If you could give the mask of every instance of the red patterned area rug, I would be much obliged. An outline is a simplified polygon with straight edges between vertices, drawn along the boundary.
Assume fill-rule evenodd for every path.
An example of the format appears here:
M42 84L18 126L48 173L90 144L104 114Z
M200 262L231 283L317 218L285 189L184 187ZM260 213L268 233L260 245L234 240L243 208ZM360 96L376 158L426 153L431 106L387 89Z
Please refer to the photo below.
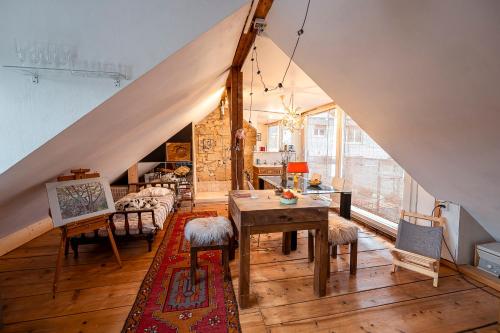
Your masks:
M167 332L241 332L238 313L238 308L231 280L224 281L220 251L207 251L198 253L198 261L197 284L193 290L189 290L189 269L190 265L189 244L184 238L184 225L188 219L195 217L217 216L216 212L195 212L193 213L179 213L170 224L148 272L140 288L139 293L126 321L122 332L158 333Z

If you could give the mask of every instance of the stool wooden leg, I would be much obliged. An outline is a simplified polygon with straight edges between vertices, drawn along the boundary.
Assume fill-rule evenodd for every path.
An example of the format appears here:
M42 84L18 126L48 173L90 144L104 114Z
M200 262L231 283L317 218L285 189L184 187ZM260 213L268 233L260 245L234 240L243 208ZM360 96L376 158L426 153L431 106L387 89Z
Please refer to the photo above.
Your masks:
M310 262L314 261L314 238L311 231L312 230L308 230L308 256L309 262Z
M227 280L229 279L229 247L224 247L222 250L222 257L224 273L224 279Z
M338 258L337 257L337 251L338 245L334 244L332 244L331 247L331 257L334 259Z
M353 241L355 242L350 243L350 274L354 275L356 274L357 266L357 240Z
M191 290L194 290L194 288L196 284L196 279L197 259L197 252L196 248L191 248L190 253L191 257L190 272L190 276Z

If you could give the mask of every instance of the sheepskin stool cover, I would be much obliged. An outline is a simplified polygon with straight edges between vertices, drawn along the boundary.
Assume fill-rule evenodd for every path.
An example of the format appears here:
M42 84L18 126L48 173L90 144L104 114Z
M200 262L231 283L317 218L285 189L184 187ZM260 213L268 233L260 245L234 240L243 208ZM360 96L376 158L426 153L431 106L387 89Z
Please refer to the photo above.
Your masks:
M226 217L218 216L214 217L197 218L190 221L186 224L184 232L185 238L190 241L192 245L200 246L223 245L229 238L233 236L233 231L231 223Z
M348 244L353 242L357 240L358 236L358 227L353 223L348 220L341 217L337 215L329 215L329 222L328 233L329 241L334 245L339 245Z

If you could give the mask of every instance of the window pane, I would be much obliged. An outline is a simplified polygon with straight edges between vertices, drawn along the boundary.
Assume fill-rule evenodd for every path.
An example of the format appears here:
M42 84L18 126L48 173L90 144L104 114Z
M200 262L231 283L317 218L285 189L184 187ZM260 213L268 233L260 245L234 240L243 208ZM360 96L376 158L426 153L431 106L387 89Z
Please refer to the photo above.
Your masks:
M283 128L282 133L283 136L282 141L282 146L284 145L288 145L292 144L292 133L289 129L285 128Z
M346 114L344 133L344 156L342 166L343 176L347 185L352 188L352 204L357 207L377 215L394 222L398 222L399 218L399 214L402 207L404 180L404 170L379 146Z
M268 151L276 152L279 151L279 127L278 125L268 126Z
M306 142L306 158L309 168L309 175L316 173L320 174L323 182L330 184L331 182L331 178L335 176L336 146L336 123L335 110L331 110L324 112L308 116L307 115Z

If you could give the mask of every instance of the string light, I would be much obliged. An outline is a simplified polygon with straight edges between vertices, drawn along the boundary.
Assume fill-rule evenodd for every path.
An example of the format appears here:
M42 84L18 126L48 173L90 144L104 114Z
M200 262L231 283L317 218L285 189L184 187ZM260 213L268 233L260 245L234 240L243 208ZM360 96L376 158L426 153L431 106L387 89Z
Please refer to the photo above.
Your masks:
M310 4L310 0L308 0L306 9L304 17L302 24L300 28L297 32L297 39L290 58L281 80L276 86L272 87L267 86L264 80L262 72L259 65L257 47L254 41L254 45L252 51L252 81L253 79L253 63L255 59L257 70L257 74L259 77L265 92L268 92L284 88L284 84L286 77L300 41L301 36L304 34L304 27L307 20Z
M254 60L255 60L254 56L254 52L252 51L251 61L252 67L251 76L250 93L250 97L249 116L249 124L252 124L251 117L252 117L252 113L253 95L253 89L254 71ZM254 45L253 50L255 50L255 46Z

